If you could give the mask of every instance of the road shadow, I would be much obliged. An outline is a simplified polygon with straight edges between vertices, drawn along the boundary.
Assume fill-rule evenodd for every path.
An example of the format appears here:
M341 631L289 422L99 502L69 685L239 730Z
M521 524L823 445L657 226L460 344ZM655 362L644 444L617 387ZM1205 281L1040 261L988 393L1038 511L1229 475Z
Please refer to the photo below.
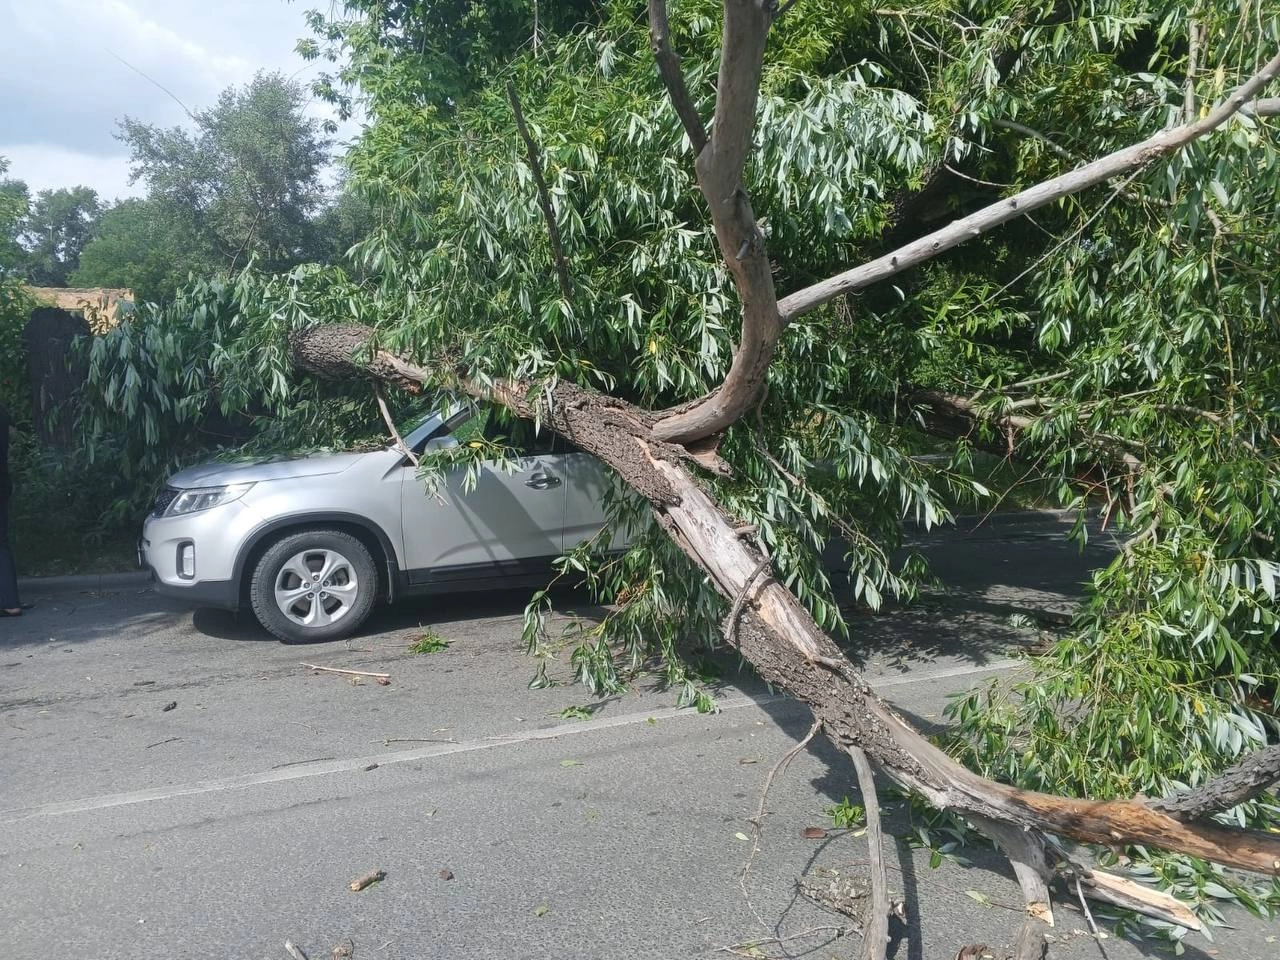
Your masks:
M917 823L913 820L910 803L888 779L877 773L875 779L882 810L885 862L891 897L900 895L906 909L906 921L892 920L886 960L936 960L941 954L926 952L926 933L933 932L932 947L936 949L937 930L925 931L934 910L949 917L972 910L999 911L1003 940L989 942L998 958L1016 935L1022 912L1015 877L1007 859L981 836L971 831L964 845L953 851L967 862L955 863L945 860L938 869L931 868L929 851L912 844ZM833 806L844 801L863 802L850 757L821 735L810 742L807 753L820 763L820 772L808 780L815 790ZM1053 932L1059 941L1050 947L1050 956L1066 956L1064 939L1085 941L1067 952L1072 956L1099 956L1086 929L1088 922L1077 907L1074 893L1058 884L1051 889L1058 926ZM838 843L850 831L832 830L800 867L795 879L826 871L857 874L867 868L866 855L850 857L848 845ZM813 717L807 708L797 700L781 697L760 701L760 706L789 739L799 742L808 734ZM800 921L799 909L809 903L797 890L777 911L767 916L779 938L790 920ZM1172 945L1159 940L1144 941L1124 937L1124 944L1146 957L1171 957ZM894 710L916 729L934 735L944 729L937 723L896 705ZM1203 949L1189 940L1183 942L1181 956L1193 960L1213 960L1218 947ZM971 890L981 895L993 889L1008 890L1007 901L980 904L966 893ZM959 929L947 958L974 939ZM1094 903L1095 918L1102 930L1114 939L1113 925L1097 915L1106 909ZM990 925L981 913L975 915L974 927ZM1242 911L1237 915L1242 925L1251 921ZM833 916L849 918L826 907L819 907Z
M522 617L534 591L527 587L521 587L408 598L393 604L379 603L364 624L348 638L297 645L301 648L321 648L380 635L422 630L434 625ZM192 623L196 630L212 638L236 641L282 643L258 624L251 610L243 608L237 612L208 608L198 608L192 612ZM561 617L579 616L591 620L599 619L606 612L584 591L566 587L555 587L549 593L554 612Z
M35 605L21 617L0 620L0 660L4 651L57 644L66 647L91 643L102 638L178 627L191 613L184 604L159 597L149 587L135 590L41 594L37 589L28 592Z

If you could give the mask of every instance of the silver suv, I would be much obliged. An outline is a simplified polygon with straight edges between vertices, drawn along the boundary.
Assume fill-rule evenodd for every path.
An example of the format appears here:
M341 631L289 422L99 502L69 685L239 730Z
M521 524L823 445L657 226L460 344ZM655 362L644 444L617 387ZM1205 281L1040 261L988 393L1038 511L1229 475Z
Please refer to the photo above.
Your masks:
M467 481L462 468L447 470L435 494L429 494L410 460L398 448L243 464L209 463L171 475L143 527L139 561L152 571L159 592L198 605L236 610L248 604L264 628L287 643L329 640L348 636L363 623L379 598L389 601L415 595L547 582L553 560L568 548L599 533L605 521L603 499L613 478L601 462L554 434L518 420L504 423L493 408L456 405L427 418L403 438L414 454L500 437L520 454L512 472L488 461Z

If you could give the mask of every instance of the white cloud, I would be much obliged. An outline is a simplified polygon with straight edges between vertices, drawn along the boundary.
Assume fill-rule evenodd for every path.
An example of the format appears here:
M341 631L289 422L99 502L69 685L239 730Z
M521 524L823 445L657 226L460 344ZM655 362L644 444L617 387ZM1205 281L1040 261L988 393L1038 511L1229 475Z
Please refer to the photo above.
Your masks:
M254 73L254 65L243 57L217 54L159 22L144 15L123 0L62 0L66 5L76 8L83 18L80 22L96 26L95 35L105 44L107 49L146 72L146 67L153 64L167 69L175 58L180 58L189 69L194 69L203 85L217 90L229 84L243 82Z
M0 154L13 158L12 176L21 176L34 186L88 184L105 196L135 193L127 185L127 165L121 144L114 139L117 121L125 115L160 126L184 125L189 122L182 106L195 111L212 105L223 88L248 82L257 70L278 70L305 83L320 67L303 62L292 50L298 38L305 34L304 5L283 0L99 0L0 0L0 128ZM313 104L308 111L319 119L328 116L325 104Z

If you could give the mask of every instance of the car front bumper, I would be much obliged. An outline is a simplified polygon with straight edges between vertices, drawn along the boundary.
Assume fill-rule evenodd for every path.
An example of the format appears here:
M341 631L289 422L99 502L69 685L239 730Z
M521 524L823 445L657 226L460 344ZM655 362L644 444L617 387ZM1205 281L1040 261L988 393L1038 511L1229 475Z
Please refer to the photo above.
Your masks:
M233 610L240 606L240 584L234 579L235 562L239 548L247 535L259 522L256 514L238 501L196 513L171 517L149 516L144 523L139 549L140 564L151 571L157 593L183 600L195 606L210 606ZM184 551L189 559L184 570Z

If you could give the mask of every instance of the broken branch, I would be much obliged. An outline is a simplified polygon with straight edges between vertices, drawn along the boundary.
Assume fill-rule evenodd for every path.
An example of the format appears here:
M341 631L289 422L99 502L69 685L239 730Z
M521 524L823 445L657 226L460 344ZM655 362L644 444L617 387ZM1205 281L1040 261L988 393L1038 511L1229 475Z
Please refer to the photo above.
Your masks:
M1048 885L1048 880L1052 873L1047 857L1045 840L1038 831L1024 830L1013 824L978 817L971 818L981 831L994 841L1011 863L1025 902L1025 914L1014 945L1014 960L1042 960L1047 954L1046 930L1055 925Z
M419 459L408 447L395 425L384 398L380 384L375 383L374 387L376 400L381 414L397 448L416 468L419 464Z
M848 751L853 763L858 781L866 818L869 850L869 866L871 893L871 902L862 933L861 960L884 960L888 943L888 926L890 907L883 849L881 816L873 772L865 752L859 747L851 747Z
M349 884L350 891L358 892L363 890L375 883L382 881L386 876L386 872L378 868L358 877Z
M1013 196L1005 198L897 250L784 297L777 304L782 326L843 294L850 293L923 263L1004 223L1065 197L1142 167L1217 129L1251 100L1280 73L1280 55L1276 56L1203 119L1156 133L1145 140L1112 153L1058 177L1040 183Z
M740 614L735 633L724 632L765 681L806 702L839 750L857 746L894 782L921 795L936 807L1090 843L1112 846L1148 845L1267 875L1280 875L1280 836L1201 823L1184 823L1138 800L1101 801L1062 797L1018 789L972 773L923 737L878 697L835 643L820 628L793 593L772 578L759 585ZM654 414L562 381L539 392L546 402L535 407L528 399L533 383L507 380L489 385L454 379L470 395L500 403L524 418L539 417L614 468L633 489L648 499L661 524L729 605L742 593L762 554L738 534L738 521L713 500L675 449L643 435ZM432 374L401 359L375 355L361 365L354 356L367 357L356 328L348 326L342 339L320 337L321 342L347 344L346 355L317 357L306 330L295 335L294 343L323 370L369 372L373 363L399 377L408 369L425 378Z
M303 666L314 671L344 675L367 677L373 678L382 681L390 682L390 674L339 668L334 668L306 663L302 663Z
M1080 884L1086 897L1102 902L1127 909L1196 931L1203 930L1203 924L1188 906L1171 895L1134 881L1098 870L1084 871L1076 870L1069 879Z

